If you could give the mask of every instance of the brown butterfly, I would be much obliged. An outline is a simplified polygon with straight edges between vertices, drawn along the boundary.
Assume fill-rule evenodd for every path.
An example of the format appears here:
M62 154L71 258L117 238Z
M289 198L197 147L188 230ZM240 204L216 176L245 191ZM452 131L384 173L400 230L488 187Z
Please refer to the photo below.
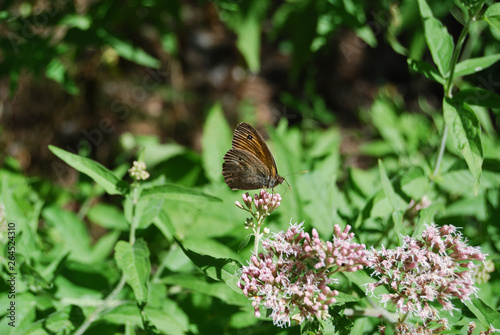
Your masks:
M224 156L224 162L222 168L222 174L227 185L233 190L249 190L261 188L273 188L277 185L281 184L285 179L278 174L275 161L262 136L250 125L246 123L239 123L235 130L232 142L232 147Z

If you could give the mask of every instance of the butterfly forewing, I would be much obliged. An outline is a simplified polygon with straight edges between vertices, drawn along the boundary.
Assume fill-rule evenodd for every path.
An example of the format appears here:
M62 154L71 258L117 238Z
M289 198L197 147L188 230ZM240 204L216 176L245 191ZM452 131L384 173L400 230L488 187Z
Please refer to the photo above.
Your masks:
M269 173L272 177L276 176L277 172L276 164L272 155L264 140L260 134L250 125L246 123L239 123L235 131L232 143L233 148L239 149L243 150L248 151L257 157L264 165L270 169Z
M232 143L232 148L225 154L222 172L226 184L233 190L243 189L247 190L261 188L273 188L284 181L284 178L278 175L276 165L274 159L262 137L252 126L246 123L240 123L237 127L235 131Z

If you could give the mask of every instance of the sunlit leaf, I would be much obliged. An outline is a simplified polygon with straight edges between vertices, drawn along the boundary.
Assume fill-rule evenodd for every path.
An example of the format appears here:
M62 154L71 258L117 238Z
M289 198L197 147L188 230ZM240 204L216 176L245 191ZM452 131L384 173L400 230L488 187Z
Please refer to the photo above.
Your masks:
M114 173L99 163L92 160L69 152L54 146L50 145L49 148L55 155L77 170L87 175L106 190L107 193L112 194L120 194L125 195L128 191L128 185L117 178Z
M443 111L445 121L450 131L451 137L456 148L463 156L466 161L470 171L474 179L474 192L477 196L481 176L483 157L483 148L481 138L481 129L478 120L473 111L464 104L457 106L449 99L447 98L443 100Z
M148 279L151 271L151 267L149 257L149 250L146 243L143 239L138 239L133 245L124 241L119 241L115 247L115 259L119 268L122 270L127 282L133 289L136 299L140 302L146 302L148 295Z

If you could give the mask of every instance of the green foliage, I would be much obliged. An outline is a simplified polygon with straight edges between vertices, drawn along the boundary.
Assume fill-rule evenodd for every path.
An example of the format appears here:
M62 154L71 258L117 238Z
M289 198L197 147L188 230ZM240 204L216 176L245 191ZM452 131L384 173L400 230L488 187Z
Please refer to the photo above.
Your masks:
M231 146L231 129L219 104L214 104L204 119L201 154L174 143L161 144L155 137L122 135L120 150L132 158L137 147L144 148L139 158L146 163L150 178L141 182L124 175L130 162L122 157L111 167L51 145L48 150L80 174L73 187L61 187L50 181L25 176L16 160L8 156L0 170L0 243L3 265L0 306L8 306L13 299L8 298L10 273L15 272L16 328L10 327L6 308L1 307L0 334L133 334L137 333L188 334L313 334L345 334L376 333L383 323L392 333L394 305L384 309L375 298L365 296L365 284L373 281L369 269L339 276L335 288L341 292L326 321L310 320L286 329L275 328L263 310L257 319L251 304L238 287L239 271L253 253L248 231L244 229L245 213L233 205L244 193L230 191L221 177L222 157ZM236 44L250 71L259 72L262 43L272 40L291 56L293 79L298 79L306 64L321 53L341 26L350 28L371 47L376 47L383 32L396 53L407 59L409 71L442 87L442 107L431 107L422 94L419 101L424 114L406 110L402 95L393 90L380 88L371 105L360 110L361 125L371 136L339 128L331 123L336 119L312 84L307 86L304 101L287 91L281 95L283 103L298 109L304 121L291 127L283 117L275 128L266 129L278 169L292 187L280 186L274 190L284 196L281 205L265 222L272 232L286 230L289 222L303 222L308 231L314 226L323 238L330 239L335 224L352 226L360 242L376 248L402 245L402 235L418 236L426 224L451 224L461 227L472 245L481 247L498 269L500 242L500 143L497 132L500 98L489 86L479 87L477 78L491 78L500 58L497 46L500 27L500 4L485 2L437 3L408 0L399 6L381 1L376 4L378 12L370 12L367 1L287 1L274 5L253 1L216 1L219 17L237 36ZM93 2L85 15L78 14L72 4L56 8L52 15L35 13L28 2L15 15L8 11L0 11L0 22L9 28L8 38L0 41L2 64L0 75L11 77L11 90L15 90L18 76L25 71L54 80L70 94L79 95L74 62L88 48L102 48L112 60L115 56L146 67L159 67L159 60L114 29L134 13L149 9L148 19L162 35L162 46L175 56L177 45L174 29L163 24L164 15L178 24L181 14L179 2L154 0L123 5L108 1ZM465 333L469 322L475 321L478 329L500 328L498 311L500 276L496 268L479 288L478 297L463 304L457 303L448 333ZM16 259L14 270L9 269L8 252L9 235L5 233L8 222L15 224ZM34 28L43 18L47 31L59 29L64 32L56 44ZM451 11L461 25L460 36L454 36L448 26ZM347 59L359 52L359 48L343 43L339 48ZM476 28L488 36L477 39L475 48L466 42ZM341 149L351 141L359 145L355 158ZM263 35L262 24L272 22L272 29ZM361 157L365 163L359 167L350 163ZM379 287L376 292L387 292L387 288ZM381 12L391 16L384 21ZM307 173L288 175L306 169Z

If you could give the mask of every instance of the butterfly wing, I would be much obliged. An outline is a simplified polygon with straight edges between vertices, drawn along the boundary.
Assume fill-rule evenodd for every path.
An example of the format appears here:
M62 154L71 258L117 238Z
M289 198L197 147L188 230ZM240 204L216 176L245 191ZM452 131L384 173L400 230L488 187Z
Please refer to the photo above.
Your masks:
M267 168L255 155L247 153L249 151L236 148L232 148L225 154L222 174L227 185L233 190L241 189L246 190L256 189L264 187L268 187L269 179Z
M236 128L231 146L235 149L238 149L250 152L252 154L263 163L268 170L268 174L273 178L277 176L277 169L275 161L270 151L261 135L252 126L247 123L240 123Z

